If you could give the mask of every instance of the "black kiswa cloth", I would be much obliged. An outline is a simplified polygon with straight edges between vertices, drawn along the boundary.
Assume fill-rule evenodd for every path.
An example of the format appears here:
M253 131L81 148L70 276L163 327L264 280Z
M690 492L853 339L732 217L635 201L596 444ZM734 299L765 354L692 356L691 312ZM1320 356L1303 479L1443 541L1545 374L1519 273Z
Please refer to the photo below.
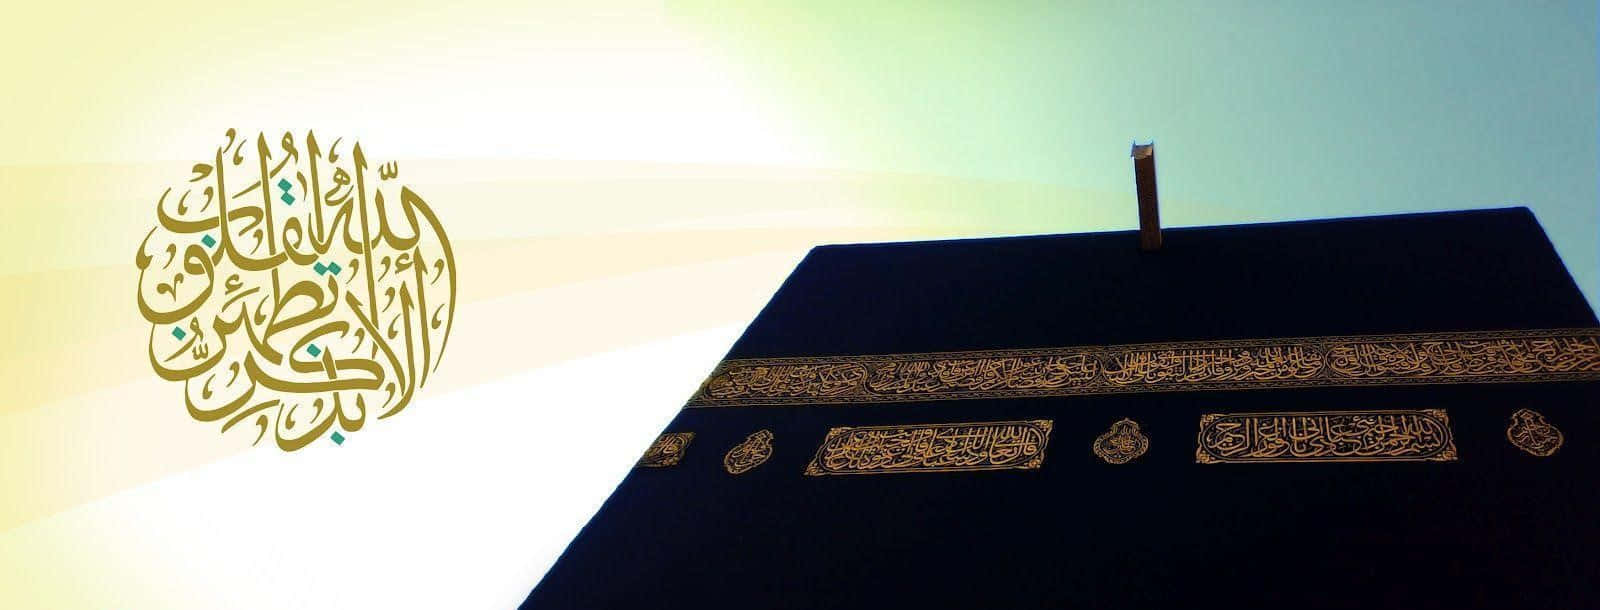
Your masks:
M1600 484L1600 384L1583 379L1522 382L1349 385L848 403L685 408L667 430L695 434L676 466L634 469L561 557L522 607L543 609L954 608L1600 608ZM1140 252L1134 232L818 247L807 256L732 349L728 359L822 357L1175 342L1596 327L1596 319L1528 209L1516 209L1168 230L1162 251ZM1457 460L1384 462L1196 463L1197 432L1203 414L1425 409L1447 411ZM1053 420L1044 460L1034 469L807 477L805 470L832 427ZM1508 442L1511 414L1529 408L1563 431L1565 442L1553 455L1538 458ZM1125 464L1109 464L1090 450L1095 439L1124 417L1138 422L1149 451ZM727 472L724 454L762 428L772 432L771 459L741 475Z

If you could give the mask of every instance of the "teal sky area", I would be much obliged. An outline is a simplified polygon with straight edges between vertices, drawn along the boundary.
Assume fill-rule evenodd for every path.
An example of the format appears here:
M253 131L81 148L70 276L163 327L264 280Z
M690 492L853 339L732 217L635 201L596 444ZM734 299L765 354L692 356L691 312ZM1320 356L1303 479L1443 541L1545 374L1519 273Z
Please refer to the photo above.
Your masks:
M674 11L725 46L813 132L824 134L832 157L843 167L1046 184L1077 189L1132 206L1133 183L1127 149L1132 139L1156 139L1165 224L1185 226L1523 205L1533 209L1593 305L1600 302L1600 216L1597 192L1597 18L1595 2L1240 2L803 4L743 9L707 3L674 4ZM1047 214L1033 233L1122 228L1090 220L1077 227L1069 215ZM993 211L998 216L1038 214L1032 207ZM1016 228L1018 218L1003 218L996 224Z

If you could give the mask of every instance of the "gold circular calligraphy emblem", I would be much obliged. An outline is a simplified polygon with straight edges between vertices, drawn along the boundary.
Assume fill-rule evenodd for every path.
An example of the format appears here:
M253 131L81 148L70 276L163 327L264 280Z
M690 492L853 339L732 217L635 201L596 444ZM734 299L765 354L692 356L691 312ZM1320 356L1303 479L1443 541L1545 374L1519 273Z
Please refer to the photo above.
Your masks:
M1560 430L1547 422L1542 414L1523 407L1512 414L1506 433L1508 439L1513 445L1530 454L1539 457L1547 457L1554 454L1564 442L1564 437Z
M1092 448L1094 453L1109 464L1123 464L1131 461L1144 454L1148 447L1148 438L1140 432L1139 425L1133 420L1125 418L1113 424L1109 430L1095 439Z
M154 371L164 379L183 382L187 411L200 422L218 422L224 433L242 422L256 429L255 444L270 434L279 448L292 452L325 435L342 445L344 434L402 411L438 366L453 324L456 301L456 268L450 243L432 208L414 190L400 183L397 163L369 164L360 144L336 138L327 144L308 131L301 139L287 132L274 143L262 133L251 139L229 129L222 144L192 167L191 174L164 191L155 205L156 222L137 250L139 311L150 326L147 353Z
M735 475L747 472L761 465L771 457L773 450L772 442L773 434L768 430L763 429L751 434L742 442L735 446L726 453L723 461L725 469L728 473Z

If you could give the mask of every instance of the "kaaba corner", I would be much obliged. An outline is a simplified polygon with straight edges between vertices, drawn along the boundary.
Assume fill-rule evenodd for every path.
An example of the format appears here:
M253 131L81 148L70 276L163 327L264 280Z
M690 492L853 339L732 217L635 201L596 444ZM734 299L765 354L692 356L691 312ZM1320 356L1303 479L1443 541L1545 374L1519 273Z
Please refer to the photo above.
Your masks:
M808 253L726 355L528 597L523 608L1006 608L1600 608L1600 485L1600 325L1532 213L1524 207L1486 210L1173 229L939 241L819 246Z

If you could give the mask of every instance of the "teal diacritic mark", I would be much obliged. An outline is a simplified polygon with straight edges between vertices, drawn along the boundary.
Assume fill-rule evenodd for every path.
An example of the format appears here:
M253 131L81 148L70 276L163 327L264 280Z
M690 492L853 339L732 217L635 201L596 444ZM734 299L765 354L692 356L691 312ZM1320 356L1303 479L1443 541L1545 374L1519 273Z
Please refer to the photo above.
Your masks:
M293 185L285 179L280 179L277 185L283 192L280 198L285 204L293 205L291 204L296 200L289 191Z
M184 339L187 333L180 327L175 326L172 330L172 335L176 338L180 340Z
M335 275L342 273L342 268L336 263L330 263L325 267Z
M342 445L345 437L337 431L336 431L331 434L330 438L338 445Z
M325 264L321 262L317 262L312 266L319 276L331 271L334 275L338 275L343 269L336 263L331 263Z
M310 345L306 347L306 351L314 357L320 356L321 350L318 346L314 345Z
M208 234L202 237L201 242L207 247L214 247L217 242L213 237Z

